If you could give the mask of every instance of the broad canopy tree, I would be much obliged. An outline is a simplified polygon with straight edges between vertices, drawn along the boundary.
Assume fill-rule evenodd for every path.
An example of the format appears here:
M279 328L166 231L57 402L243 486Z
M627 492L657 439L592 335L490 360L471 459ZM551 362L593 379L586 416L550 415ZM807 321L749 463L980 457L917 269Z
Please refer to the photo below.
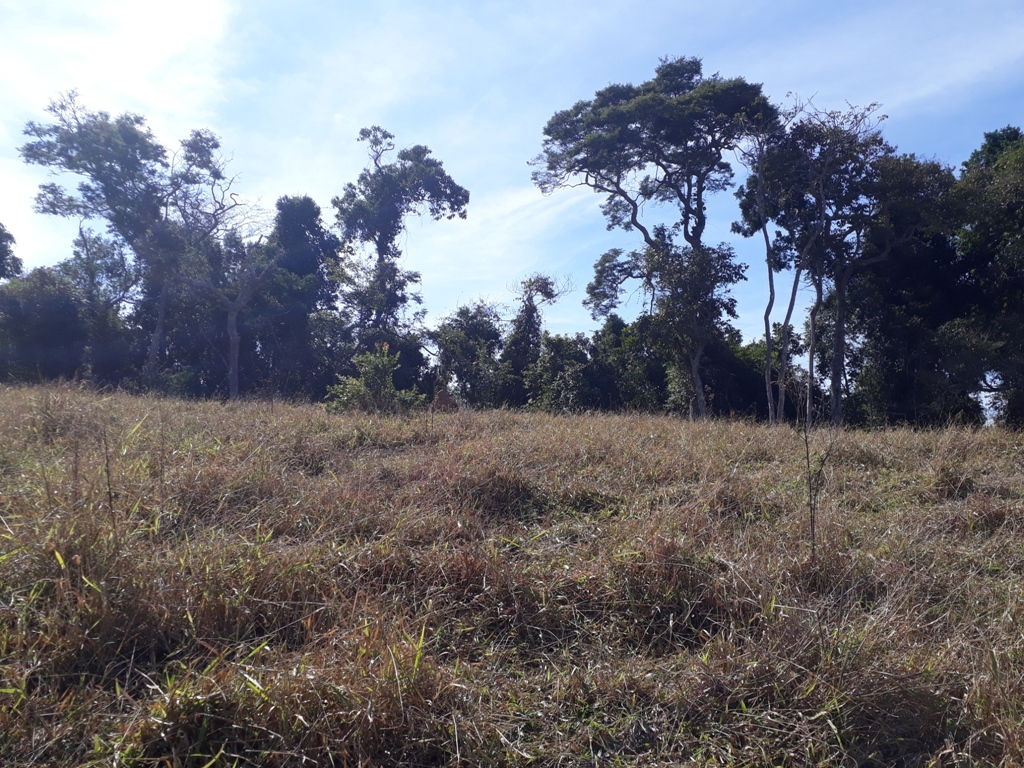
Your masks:
M1018 427L1024 426L1024 134L1019 127L1008 126L985 134L983 144L966 162L957 185L957 197L964 210L963 223L956 236L957 250L970 272L965 285L984 297L946 334L951 342L960 377L972 391L987 393L994 397L1003 421Z
M142 297L149 310L144 321L151 329L146 368L150 378L155 374L165 332L169 303L182 256L188 250L200 250L209 238L230 228L242 205L232 190L233 180L225 176L218 140L210 131L196 130L180 144L179 150L171 155L155 138L142 116L128 112L115 117L104 111L91 111L81 104L74 90L51 102L47 110L53 121L47 124L30 121L23 132L32 139L19 149L25 162L50 168L53 173L69 173L81 178L74 194L56 183L42 184L35 205L40 213L106 222L108 230L131 248L142 269Z
M700 369L708 329L717 319L695 306L684 310L679 303L703 296L714 306L725 308L719 299L724 280L738 280L742 274L727 247L709 248L702 241L707 224L706 197L729 187L733 171L723 157L739 143L747 115L765 107L760 86L740 78L724 79L718 75L704 76L700 58L663 59L653 79L640 85L610 85L594 96L554 115L545 127L543 152L535 161L534 181L546 194L564 186L587 186L606 196L602 208L610 228L640 232L646 247L617 262L623 252L607 252L598 263L594 290L595 312L612 309L624 279L637 278L645 285L654 311L679 313L667 321L668 335L679 348L678 357L686 359L692 379L695 415L703 419L709 415ZM669 227L643 220L644 208L652 202L675 206L677 218ZM684 287L676 281L702 276L703 284ZM672 238L680 235L687 246L677 248Z
M352 310L359 353L370 353L380 344L388 344L391 351L399 353L402 367L396 374L396 385L401 389L409 388L423 362L419 339L412 334L412 328L419 318L414 315L410 322L404 313L409 302L420 303L420 297L409 289L420 281L419 273L402 269L399 263L402 253L398 243L409 216L426 215L435 220L465 218L470 193L454 181L426 146L418 145L399 150L392 160L394 135L378 126L361 129L359 141L367 143L370 162L355 182L346 184L342 194L332 199L343 247L351 251L361 244L371 250L368 262L354 265L349 285L342 290L342 300Z

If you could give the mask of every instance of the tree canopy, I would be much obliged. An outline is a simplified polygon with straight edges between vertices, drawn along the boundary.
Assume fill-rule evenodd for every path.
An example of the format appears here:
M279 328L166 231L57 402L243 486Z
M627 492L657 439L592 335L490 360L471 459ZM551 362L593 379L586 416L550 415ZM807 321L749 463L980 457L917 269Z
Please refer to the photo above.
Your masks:
M376 125L358 133L368 155L365 168L331 200L332 222L309 195L281 195L270 213L244 201L213 131L198 128L173 146L161 144L141 115L90 110L73 90L49 103L46 120L27 123L21 157L57 177L40 184L36 210L80 221L66 260L24 274L13 236L0 224L0 373L9 381L74 376L106 386L159 390L187 396L287 395L403 411L444 388L465 406L577 410L631 408L685 412L696 418L741 413L780 422L797 418L859 424L978 422L988 418L1024 425L1024 132L1011 125L989 132L959 170L899 149L886 140L877 105L823 111L810 102L772 103L755 82L705 73L700 58L664 58L645 83L610 85L554 114L543 128L542 153L532 161L534 182L546 195L574 185L597 191L607 228L633 234L635 246L607 248L597 260L583 301L602 326L589 334L546 332L543 310L567 294L568 283L537 272L516 279L508 306L477 298L430 324L417 291L422 277L402 262L411 217L440 221L465 219L470 196L424 144L398 149L393 134ZM732 231L761 241L767 285L763 336L745 341L734 325L740 309L732 288L748 274L730 244L707 241L731 221L710 221L709 200L734 186L733 161L746 170L735 191ZM619 316L627 292L642 298L634 318ZM796 296L807 288L814 299L801 326Z
M20 259L14 253L15 238L0 221L0 279L10 278L20 274L22 267Z

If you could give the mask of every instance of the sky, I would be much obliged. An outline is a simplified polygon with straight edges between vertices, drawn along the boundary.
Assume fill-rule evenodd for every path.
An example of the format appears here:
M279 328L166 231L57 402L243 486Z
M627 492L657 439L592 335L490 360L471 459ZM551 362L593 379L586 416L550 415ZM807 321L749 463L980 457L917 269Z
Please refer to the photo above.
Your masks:
M570 282L575 289L545 313L547 327L554 332L587 331L597 326L581 303L597 258L611 247L637 247L637 233L608 232L599 210L601 197L585 189L565 189L546 197L531 183L529 161L541 151L543 127L552 115L610 84L646 82L662 57L697 56L706 72L761 83L768 96L783 104L791 93L826 109L880 103L885 137L905 152L959 166L991 130L1024 123L1024 3L1019 0L897 0L826 3L816 0L515 0L291 0L184 0L143 3L132 0L0 0L0 220L17 239L16 252L28 269L68 258L78 223L33 213L33 197L48 173L19 159L26 121L45 122L48 101L74 88L89 109L143 114L160 142L172 149L196 127L218 134L243 197L270 210L281 195L309 195L322 206L326 223L334 222L330 201L367 163L366 147L355 140L361 128L379 124L395 135L398 147L425 144L471 196L466 221L410 220L401 244L406 268L420 271L428 323L480 298L513 307L515 284L531 273L542 272ZM705 242L729 241L749 268L747 281L733 289L741 313L737 325L748 340L758 334L767 293L759 248L729 231L737 215L735 199L727 191L711 201Z

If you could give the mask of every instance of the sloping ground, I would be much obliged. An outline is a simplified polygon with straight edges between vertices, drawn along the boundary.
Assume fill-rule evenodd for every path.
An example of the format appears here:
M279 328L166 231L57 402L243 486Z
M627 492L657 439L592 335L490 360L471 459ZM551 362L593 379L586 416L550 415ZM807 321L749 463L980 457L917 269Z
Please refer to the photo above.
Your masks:
M736 421L701 424L637 415L564 417L500 412L420 416L405 420L331 416L310 405L187 403L57 388L0 389L0 761L8 765L214 766L219 765L1015 765L1024 764L1024 435L997 430L818 432L810 436ZM815 552L811 552L807 480L818 491Z

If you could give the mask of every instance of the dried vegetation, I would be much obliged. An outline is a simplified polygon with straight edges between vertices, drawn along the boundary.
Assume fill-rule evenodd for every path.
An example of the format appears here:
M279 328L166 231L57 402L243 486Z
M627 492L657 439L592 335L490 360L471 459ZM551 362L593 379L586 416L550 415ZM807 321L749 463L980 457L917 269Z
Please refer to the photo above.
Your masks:
M211 768L218 765L679 765L896 766L1017 765L1024 763L1024 436L1000 430L821 432L810 437L820 476L817 558L809 546L804 443L797 432L740 422L696 423L639 415L555 416L501 412L443 414L402 419L334 416L308 405L184 403L51 387L0 389L0 763L7 765L109 765Z

